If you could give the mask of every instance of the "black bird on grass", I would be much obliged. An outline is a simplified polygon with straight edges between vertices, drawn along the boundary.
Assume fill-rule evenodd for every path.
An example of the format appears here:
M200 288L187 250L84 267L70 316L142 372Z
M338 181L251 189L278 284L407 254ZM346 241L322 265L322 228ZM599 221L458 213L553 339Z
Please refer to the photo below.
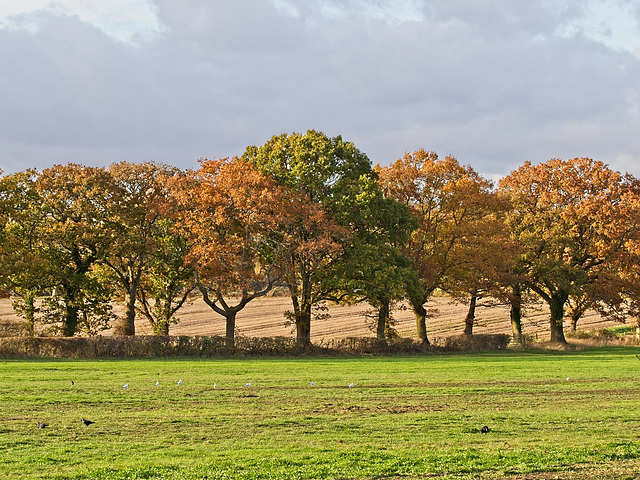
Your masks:
M81 422L86 426L90 425L96 422L88 420L87 419L81 418Z
M481 433L488 433L490 431L488 425L487 427L486 425L481 428Z
M37 427L41 429L47 428L48 424L41 422L37 421L39 422L36 422Z

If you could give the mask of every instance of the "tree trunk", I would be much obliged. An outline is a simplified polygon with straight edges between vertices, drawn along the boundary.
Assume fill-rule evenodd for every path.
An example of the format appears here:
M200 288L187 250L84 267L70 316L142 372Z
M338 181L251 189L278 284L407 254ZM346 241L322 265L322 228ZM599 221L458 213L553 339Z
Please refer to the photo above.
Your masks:
M390 303L389 299L385 298L378 299L380 305L378 311L378 317L376 333L378 339L386 340L386 329L390 319L389 317L390 313Z
M229 346L233 347L235 342L235 333L236 315L235 311L230 310L226 312L225 319L226 317L226 328L225 335L226 341Z
M296 327L296 341L298 345L303 346L308 346L311 344L310 337L311 311L310 305L309 308L306 308L296 313L295 317Z
M135 335L135 305L137 293L138 284L139 283L135 280L131 282L131 286L129 290L126 305L125 314L126 322L123 334L131 336Z
M510 318L512 330L513 341L520 345L524 345L524 338L522 334L522 327L521 323L522 315L522 297L520 285L514 285L512 288L512 294L509 300L511 305L510 312Z
M164 320L159 320L161 321L157 321L152 324L152 330L154 335L161 336L168 336L169 334L169 322Z
M155 322L153 319L153 315L149 317L152 329L153 335L169 335L169 328L173 314L171 307L171 301L162 300L156 297L154 307L156 314Z
M570 316L570 329L573 333L577 331L577 324L579 320L583 315L585 311L585 309L577 307L578 308L571 309Z
M79 317L79 310L77 306L67 303L65 309L65 317L63 327L62 335L65 337L72 337L76 333ZM66 299L64 300L68 302L70 300Z
M35 336L35 329L36 315L37 309L35 305L36 295L35 291L28 289L23 299L24 308L22 309L24 317L26 321L27 335L30 336Z
M296 341L299 346L308 347L311 343L310 334L312 311L312 294L311 281L308 275L302 275L300 288L293 282L289 283L289 289L290 295L294 309L294 317L296 329ZM306 269L300 268L303 272Z
M565 338L563 328L564 306L568 296L563 294L555 294L549 303L551 316L550 321L551 342L566 344L567 343Z
M426 321L426 317L427 313L425 308L424 308L423 304L413 303L412 301L412 306L414 313L416 321L417 331L417 336L420 341L425 345L429 345L430 343L427 336Z
M118 335L124 335L131 336L135 335L135 306L137 290L137 286L132 282L130 287L127 292L125 299L125 313L124 318L119 319L118 323L115 328Z
M295 290L292 289L290 295L294 311L293 317L295 321L296 331L296 341L299 346L307 346L311 344L310 337L311 313L312 306L311 303L303 298L302 301L299 300Z
M465 319L465 323L464 334L467 335L473 335L473 329L475 317L475 311L477 303L477 296L472 294L470 301L468 311Z

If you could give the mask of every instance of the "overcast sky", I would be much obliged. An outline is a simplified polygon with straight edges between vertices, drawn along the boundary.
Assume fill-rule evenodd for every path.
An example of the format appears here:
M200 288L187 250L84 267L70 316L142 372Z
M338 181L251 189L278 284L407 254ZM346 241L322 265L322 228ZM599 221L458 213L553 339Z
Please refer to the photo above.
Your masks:
M351 141L375 163L388 164L407 152L421 148L452 156L490 178L504 176L527 160L537 163L553 158L590 157L640 177L640 4L635 0L155 0L115 0L92 2L81 0L2 0L0 7L0 167L5 173L71 162L92 165L151 160L192 169L200 157L215 158L242 154L247 145L262 145L273 135L315 129Z

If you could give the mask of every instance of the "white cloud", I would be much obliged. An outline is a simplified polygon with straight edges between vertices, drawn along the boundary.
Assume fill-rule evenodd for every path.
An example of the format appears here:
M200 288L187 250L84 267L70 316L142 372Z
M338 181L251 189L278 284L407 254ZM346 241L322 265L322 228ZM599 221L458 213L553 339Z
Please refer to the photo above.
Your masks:
M624 0L592 0L586 3L584 15L565 25L563 34L568 35L583 35L613 48L630 51L640 50L640 20L638 7L635 3Z
M24 25L26 18L35 12L46 11L59 15L65 15L76 16L84 22L90 23L116 39L123 41L139 41L159 32L160 28L156 15L149 0L110 0L106 2L89 2L85 0L4 0L0 5L0 26L11 27L15 28ZM36 26L31 22L30 27Z

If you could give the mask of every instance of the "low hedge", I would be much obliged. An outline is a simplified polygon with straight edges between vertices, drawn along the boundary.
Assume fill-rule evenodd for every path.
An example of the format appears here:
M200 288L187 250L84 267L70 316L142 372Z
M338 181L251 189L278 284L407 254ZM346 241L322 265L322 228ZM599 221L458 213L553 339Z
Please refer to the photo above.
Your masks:
M325 341L306 347L299 346L294 338L284 337L237 337L232 347L224 336L111 336L79 337L0 337L0 357L7 358L81 358L85 359L118 358L198 357L259 356L303 356L349 354L417 354L431 352L497 350L506 348L511 338L507 335L475 335L454 337L445 340L444 344L436 346L424 345L407 338L383 340L367 337L354 337Z
M513 338L505 334L497 334L491 335L487 334L471 335L462 334L445 338L442 347L445 351L459 351L472 352L494 350L505 350Z
M233 353L233 349L229 347L224 337L194 336L116 336L109 337L95 336L93 337L12 337L0 338L0 356L24 358L34 357L77 358L93 359L100 358L149 358L179 356L221 356Z

